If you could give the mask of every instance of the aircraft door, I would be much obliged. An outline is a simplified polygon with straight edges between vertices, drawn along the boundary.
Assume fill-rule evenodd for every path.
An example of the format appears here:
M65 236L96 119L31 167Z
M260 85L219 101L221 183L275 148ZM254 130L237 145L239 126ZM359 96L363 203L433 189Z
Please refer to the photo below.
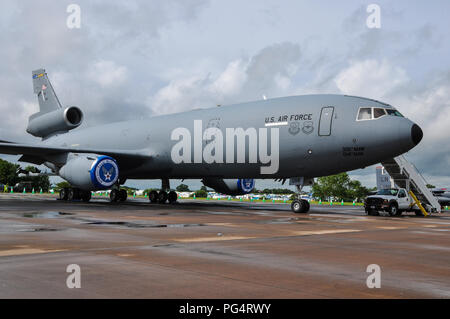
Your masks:
M321 113L319 125L319 130L318 132L319 136L330 136L331 134L332 122L334 111L334 107L330 106L328 106L322 108Z

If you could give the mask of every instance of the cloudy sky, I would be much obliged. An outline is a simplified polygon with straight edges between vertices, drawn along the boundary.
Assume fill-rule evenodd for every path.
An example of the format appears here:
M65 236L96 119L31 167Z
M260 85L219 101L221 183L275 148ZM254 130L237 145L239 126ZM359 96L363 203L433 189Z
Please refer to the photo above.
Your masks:
M450 9L449 0L419 1L342 1L226 0L106 1L66 1L62 0L18 1L3 0L0 15L1 39L0 60L0 139L30 142L36 140L25 133L28 116L38 110L37 101L32 92L31 71L41 67L46 69L62 103L81 106L85 114L85 126L127 119L145 118L154 115L259 99L263 96L274 97L313 93L334 93L358 95L378 99L394 105L405 115L420 125L424 131L424 141L406 155L432 184L450 187L450 21L447 16ZM379 5L381 12L381 28L368 28L366 21L370 14L365 10L371 2ZM81 28L69 29L67 8L73 2L81 7ZM368 186L375 186L374 167L350 173ZM154 183L128 183L143 187ZM2 157L12 161L18 157Z

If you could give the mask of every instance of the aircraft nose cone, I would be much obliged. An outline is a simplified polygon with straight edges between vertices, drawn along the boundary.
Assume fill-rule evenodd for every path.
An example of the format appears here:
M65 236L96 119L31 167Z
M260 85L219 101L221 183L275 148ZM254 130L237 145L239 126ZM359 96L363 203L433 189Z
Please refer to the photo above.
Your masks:
M421 128L416 124L414 124L411 129L411 137L414 144L415 145L419 144L423 137L423 132Z

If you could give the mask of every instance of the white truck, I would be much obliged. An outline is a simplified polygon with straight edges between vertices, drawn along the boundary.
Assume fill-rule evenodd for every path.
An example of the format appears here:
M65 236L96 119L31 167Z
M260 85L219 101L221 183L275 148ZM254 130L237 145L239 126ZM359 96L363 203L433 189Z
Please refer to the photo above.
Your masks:
M391 188L393 189L384 189L380 190L374 195L366 197L364 204L365 210L367 215L374 216L378 216L380 211L388 212L390 216L400 216L403 212L408 211L413 211L418 215L422 214L418 207L415 204L415 202L405 189L402 188L398 189Z

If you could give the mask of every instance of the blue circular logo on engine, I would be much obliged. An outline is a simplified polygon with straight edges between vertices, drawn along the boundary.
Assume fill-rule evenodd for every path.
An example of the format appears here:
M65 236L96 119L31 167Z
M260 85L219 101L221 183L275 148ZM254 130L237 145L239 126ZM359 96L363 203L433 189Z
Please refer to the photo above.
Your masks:
M91 171L91 178L94 184L95 184L99 187L106 188L113 186L117 182L119 175L119 171L118 166L114 159L109 157L105 156L103 157L99 157L96 162L95 162Z
M238 185L241 190L246 193L247 193L251 192L254 188L255 185L254 180L255 179L239 179L238 181Z

